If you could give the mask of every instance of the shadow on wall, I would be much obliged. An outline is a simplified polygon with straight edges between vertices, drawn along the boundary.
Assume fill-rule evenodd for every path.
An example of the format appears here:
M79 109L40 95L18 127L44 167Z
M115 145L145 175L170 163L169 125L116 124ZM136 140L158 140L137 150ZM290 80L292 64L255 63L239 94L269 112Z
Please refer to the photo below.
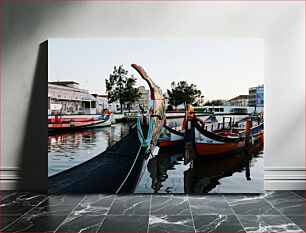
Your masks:
M18 183L17 190L36 191L47 191L47 172L48 174L47 161L48 136L47 127L47 112L48 74L48 40L40 44L36 66L33 81L31 95L26 118L25 132L23 139L22 151L19 176L21 179Z

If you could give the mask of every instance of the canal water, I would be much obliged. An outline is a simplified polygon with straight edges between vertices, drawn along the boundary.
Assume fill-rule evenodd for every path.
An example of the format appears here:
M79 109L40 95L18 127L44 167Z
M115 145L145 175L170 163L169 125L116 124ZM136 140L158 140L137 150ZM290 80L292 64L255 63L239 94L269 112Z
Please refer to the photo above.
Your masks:
M144 170L134 192L137 193L166 193L170 194L181 193L201 194L208 193L262 193L264 190L264 154L263 145L261 144L251 149L248 155L243 152L227 154L223 156L213 156L197 159L187 164L184 163L184 151L159 152L156 157L151 156L144 165ZM183 123L181 119L168 120L168 124L172 125L172 127L179 126ZM234 117L235 123L246 116L245 115L238 115ZM222 122L224 116L217 116L218 122ZM247 166L250 174L246 171Z
M60 172L68 169L88 160L96 156L104 151L109 147L113 145L117 142L123 137L128 134L129 128L128 124L119 123L119 124L112 125L107 127L92 129L77 132L69 133L61 133L48 136L48 176L56 174Z
M263 152L262 148L256 148L251 155L251 160L245 160L246 156L243 152L224 156L220 158L216 157L196 159L185 165L183 152L174 153L172 152L161 152L156 156L149 159L144 166L146 166L145 172L141 176L140 181L135 189L135 193L166 193L170 194L181 193L202 194L207 193L259 193L263 192L264 188ZM250 171L249 179L247 179L246 164L248 164Z
M184 155L182 151L163 152L159 152L157 156L146 159L143 166L141 175L134 192L137 193L193 193L197 194L208 193L257 193L263 191L263 162L264 156L262 147L254 149L250 156L250 162L246 162L244 153L233 154L223 157L206 158L198 159L187 164L184 164ZM48 140L48 176L51 176L88 160L98 155L117 142L123 137L128 134L129 128L128 124L116 124L111 126L107 127L71 133L65 133L49 135ZM166 122L173 126L178 126L182 124L182 119L170 119ZM246 164L249 164L250 172L249 181L246 177ZM235 116L235 121L237 121L245 116ZM218 120L221 121L223 117L217 116Z

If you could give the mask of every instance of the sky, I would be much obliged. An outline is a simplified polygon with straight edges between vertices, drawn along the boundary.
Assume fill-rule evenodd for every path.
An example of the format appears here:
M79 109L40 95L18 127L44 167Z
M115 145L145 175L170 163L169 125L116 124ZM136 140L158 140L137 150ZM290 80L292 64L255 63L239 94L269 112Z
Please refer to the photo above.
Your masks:
M134 63L143 67L156 84L165 92L170 89L172 82L186 81L190 84L194 83L204 96L205 101L216 99L230 99L242 94L248 94L248 88L264 84L264 40L259 38L250 39L224 38L189 39L174 39L50 39L48 45L48 73L49 81L75 81L80 83L80 88L87 89L92 93L106 94L105 79L109 77L115 66L123 65L124 69L128 70L128 74L137 78L137 86L143 85L148 89L147 85L130 65Z

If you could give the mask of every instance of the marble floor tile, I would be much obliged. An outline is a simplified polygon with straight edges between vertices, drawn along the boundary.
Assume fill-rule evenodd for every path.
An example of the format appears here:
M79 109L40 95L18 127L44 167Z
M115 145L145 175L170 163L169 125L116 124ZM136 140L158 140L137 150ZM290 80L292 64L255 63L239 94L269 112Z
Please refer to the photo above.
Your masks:
M59 205L61 206L53 205L49 205L46 203L42 203L28 212L27 215L43 215L43 214L47 215L51 215L56 216L56 215L61 216L68 216L72 211L75 207L75 205Z
M150 215L149 220L149 232L195 232L192 216L182 216L178 215L174 216L160 215Z
M118 215L107 215L105 219L103 221L101 226L98 230L98 232L147 232L149 216L139 215L124 215L126 216Z
M227 202L223 196L224 195L206 195L204 196L188 196L191 209L193 215L234 215L234 213Z
M264 197L260 195L224 195L228 203L237 215L279 215L280 213L277 209L264 199Z
M188 196L174 195L153 195L152 197L150 213L153 215L168 215L172 216L177 215L191 215L189 203Z
M16 193L4 199L0 204L0 210L2 215L16 215L20 216L24 214L47 199L49 197L48 196L44 194L34 193L28 193L22 192L24 193Z
M97 232L100 226L102 221L105 217L105 215L95 215L81 214L77 214L73 213L68 216L56 230L56 232Z
M299 216L293 215L286 215L286 217L287 217L294 223L303 230L305 230L305 224L306 220L305 215L297 215Z
M85 197L87 195L83 194L79 194L81 195L75 194L66 194L68 195L62 194L64 195L52 195L48 198L47 202L48 200L49 205L55 206L66 205L76 205L80 203Z
M4 232L53 232L61 223L61 222L65 220L66 216L57 216L41 214L39 215L25 215L20 218L15 222L9 225L2 230Z
M17 191L0 191L0 200L2 200L10 196L16 192Z
M108 213L110 215L135 215L133 214L142 215L149 215L150 201L150 195L117 195Z
M238 219L235 215L193 215L193 216L196 232L245 232L244 228L243 228Z
M104 215L108 213L116 195L112 195L94 194L89 194L80 202L74 210L75 213L93 215Z
M304 215L305 213L305 199L295 194L290 191L279 191L275 192L274 191L270 192L266 192L265 199L275 207L282 213L286 215Z
M14 231L26 231L30 232L39 231L54 231L60 224L71 212L75 208L76 204L80 202L85 195L73 195L69 196L65 195L60 195L52 196L45 200L41 201L41 203L37 202L40 200L39 196L31 195L29 198L26 194L25 196L18 197L19 202L16 201L11 203L11 205L7 205L7 208L5 209L5 213L10 215L14 214L28 210L26 214L22 216L15 222L7 226L4 230L9 232ZM23 201L23 199L29 200L29 207L27 201ZM31 206L36 204L38 206ZM18 212L16 209L20 208Z
M28 214L29 215L52 215L56 216L57 215L64 216L68 216L71 212L77 205L82 199L84 197L83 195L79 196L74 196L70 198L66 195L58 195L56 196L52 196L31 210Z
M306 195L305 197L305 191L303 190L293 190L295 191L290 191L296 194L305 199Z
M258 232L262 233L269 232L303 232L299 227L283 215L261 215L259 216L238 216L239 219L244 228L247 232Z
M0 231L15 221L19 218L22 216L12 215L7 216L5 215L1 215L0 220Z

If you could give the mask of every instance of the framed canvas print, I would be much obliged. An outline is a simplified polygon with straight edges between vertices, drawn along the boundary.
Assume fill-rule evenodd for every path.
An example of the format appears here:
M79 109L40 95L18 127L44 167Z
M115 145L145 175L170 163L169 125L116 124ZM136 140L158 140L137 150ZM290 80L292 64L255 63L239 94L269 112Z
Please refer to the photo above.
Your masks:
M52 39L48 42L48 193L183 193L194 194L217 193L261 193L264 189L264 171L263 167L264 153L264 39L214 38L171 38L167 39Z

